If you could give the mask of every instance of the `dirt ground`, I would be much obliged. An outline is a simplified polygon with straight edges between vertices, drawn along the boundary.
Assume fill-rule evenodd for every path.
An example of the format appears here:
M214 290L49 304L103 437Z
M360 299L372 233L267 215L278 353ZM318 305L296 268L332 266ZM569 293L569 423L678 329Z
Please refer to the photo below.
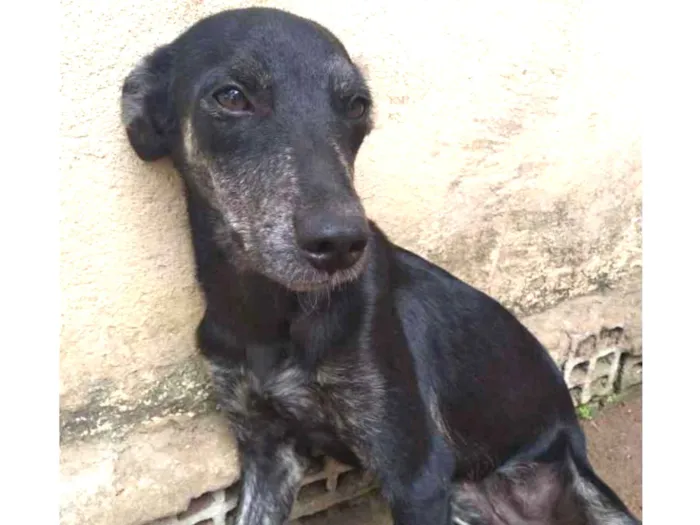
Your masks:
M583 425L588 441L588 449L591 462L600 476L621 498L638 518L642 519L642 396L640 390L622 402L605 408L590 421L585 421Z
M589 454L592 463L600 476L621 498L638 518L642 519L642 396L641 389L626 396L625 400L613 405L606 406L590 420L582 422L587 437ZM391 525L392 521L384 504L376 498L363 498L350 505L334 509L323 515L319 515L302 520L303 525Z

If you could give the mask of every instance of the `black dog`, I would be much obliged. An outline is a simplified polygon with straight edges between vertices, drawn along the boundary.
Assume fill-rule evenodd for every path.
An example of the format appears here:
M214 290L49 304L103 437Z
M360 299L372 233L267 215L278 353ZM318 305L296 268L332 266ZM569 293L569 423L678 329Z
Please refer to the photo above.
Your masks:
M366 216L353 186L353 165L360 146L371 129L371 97L367 84L340 42L323 26L278 10L255 8L223 12L199 22L170 44L157 49L129 74L123 87L122 112L130 143L141 159L151 161L168 155L185 180L198 277L208 305L197 338L210 364L218 396L236 432L242 458L242 485L236 523L243 525L281 524L287 519L312 448L376 474L398 525L445 525L449 523L637 524L619 498L595 475L587 459L584 441L565 382L543 346L508 312L495 301L418 256L392 244Z

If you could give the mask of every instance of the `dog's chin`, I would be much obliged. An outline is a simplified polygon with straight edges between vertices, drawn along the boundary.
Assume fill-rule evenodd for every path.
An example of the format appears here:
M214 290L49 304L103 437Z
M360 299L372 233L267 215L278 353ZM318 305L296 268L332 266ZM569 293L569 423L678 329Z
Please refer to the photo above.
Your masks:
M281 283L285 287L294 292L304 293L321 292L325 292L337 289L356 281L363 273L367 265L367 256L366 251L361 258L350 268L330 274L317 270L310 266L303 271L298 279L291 280Z

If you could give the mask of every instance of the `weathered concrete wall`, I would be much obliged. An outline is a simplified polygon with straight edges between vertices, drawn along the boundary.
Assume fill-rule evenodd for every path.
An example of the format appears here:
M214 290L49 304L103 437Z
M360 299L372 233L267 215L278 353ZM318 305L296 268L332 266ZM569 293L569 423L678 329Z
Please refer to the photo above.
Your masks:
M360 0L354 3L290 0L255 4L281 6L331 27L368 71L378 105L377 126L358 160L358 184L371 216L399 243L416 250L503 301L523 317L562 362L588 334L623 326L628 350L616 357L618 365L640 353L641 191L639 92L640 68L629 42L618 35L618 28L629 23L625 13L604 2L525 0L494 2L439 0L425 7ZM195 283L181 184L166 162L144 166L130 150L119 122L119 94L123 78L138 59L208 13L253 3L209 0L130 2L63 1L61 28L63 35L61 74L61 264L62 314L61 351L62 522L66 524L136 524L183 509L190 497L231 482L237 474L232 441L213 411L205 374L195 354L194 330L203 306ZM628 375L639 369L632 359Z

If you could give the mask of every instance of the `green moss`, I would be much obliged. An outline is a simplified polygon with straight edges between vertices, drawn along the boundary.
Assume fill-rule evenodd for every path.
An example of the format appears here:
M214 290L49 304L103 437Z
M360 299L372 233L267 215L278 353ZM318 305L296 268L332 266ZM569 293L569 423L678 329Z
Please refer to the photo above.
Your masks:
M592 420L595 415L597 414L598 410L598 406L592 403L589 403L580 405L576 408L577 416L578 414L579 419L586 420Z

